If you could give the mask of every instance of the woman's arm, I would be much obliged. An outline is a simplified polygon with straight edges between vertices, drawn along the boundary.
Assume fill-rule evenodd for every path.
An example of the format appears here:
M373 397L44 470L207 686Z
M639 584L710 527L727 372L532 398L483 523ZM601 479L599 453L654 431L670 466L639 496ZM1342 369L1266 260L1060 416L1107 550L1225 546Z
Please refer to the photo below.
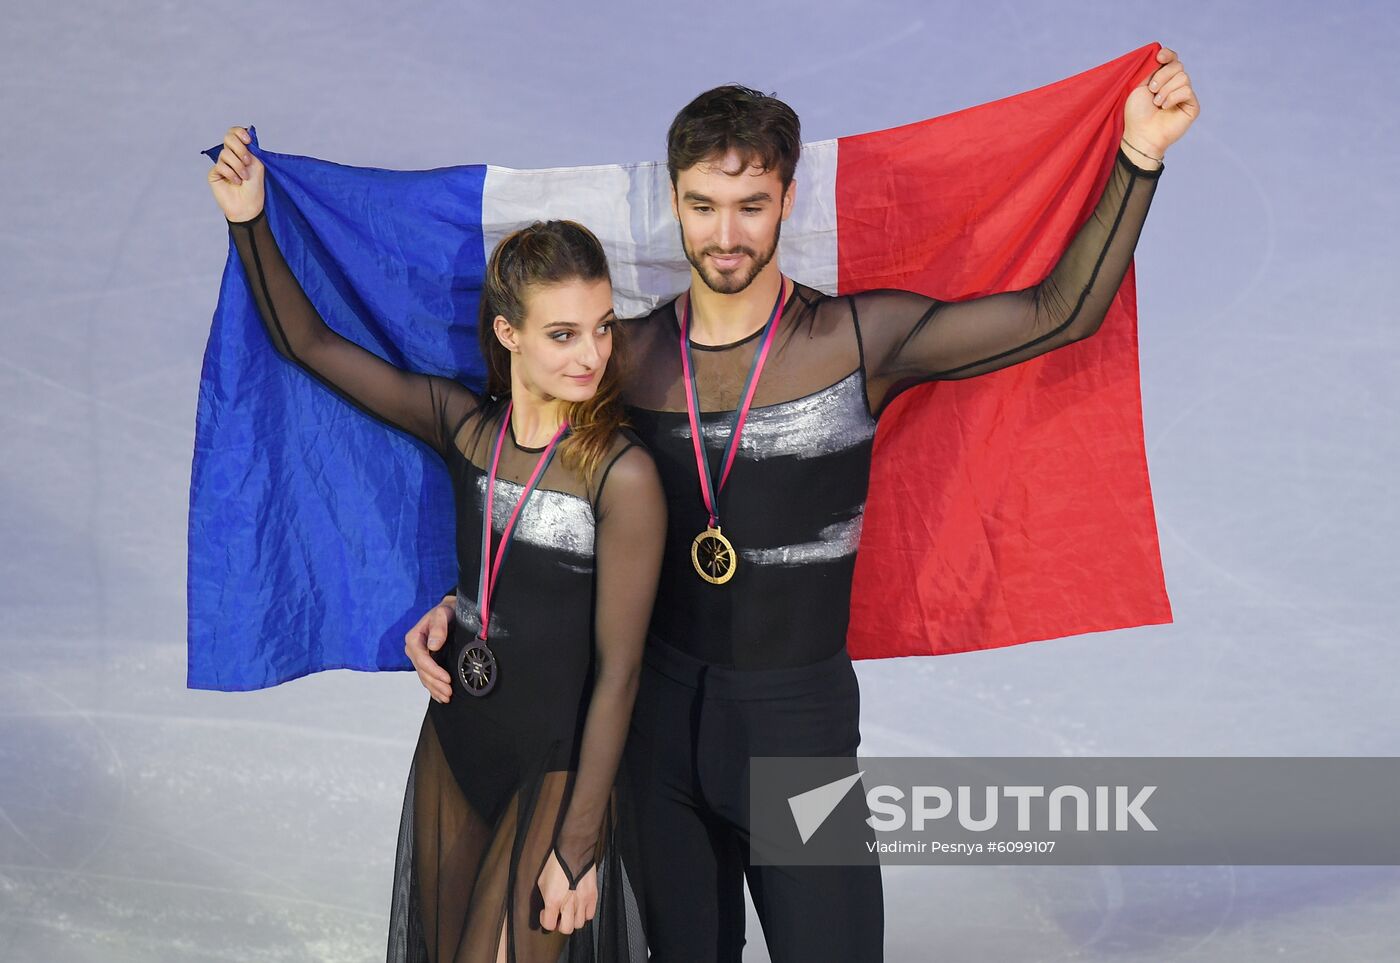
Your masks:
M231 128L209 180L216 199L224 212L229 231L262 320L278 353L369 414L424 441L444 456L452 442L451 433L479 403L470 391L452 379L405 371L333 331L315 309L285 259L270 226L265 209L265 169L260 159L247 147L242 128Z
M595 679L583 731L578 773L553 850L573 888L594 867L595 852L628 733L646 635L658 581L667 519L660 479L650 454L641 446L631 445L615 456L600 480L595 548L596 581L594 630L596 650ZM582 918L592 917L591 905Z

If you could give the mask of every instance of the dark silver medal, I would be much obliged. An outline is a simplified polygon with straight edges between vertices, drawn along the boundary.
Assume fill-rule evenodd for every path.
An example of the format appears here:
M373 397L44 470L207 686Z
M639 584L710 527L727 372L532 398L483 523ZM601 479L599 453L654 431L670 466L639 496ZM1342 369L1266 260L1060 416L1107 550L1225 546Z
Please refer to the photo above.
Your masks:
M486 480L482 525L482 548L478 600L478 609L481 628L478 635L462 649L457 662L458 677L466 691L473 696L485 696L494 689L498 675L497 661L486 640L490 619L490 602L507 549L513 537L517 520L551 460L559 442L569 431L567 422L561 424L539 459L503 530L500 547L493 566L491 535L495 486L504 436L510 425L513 403L508 401L493 447L490 468Z
M478 638L464 647L459 655L457 667L459 680L467 693L474 696L484 696L490 693L496 684L498 672L495 656L485 641Z

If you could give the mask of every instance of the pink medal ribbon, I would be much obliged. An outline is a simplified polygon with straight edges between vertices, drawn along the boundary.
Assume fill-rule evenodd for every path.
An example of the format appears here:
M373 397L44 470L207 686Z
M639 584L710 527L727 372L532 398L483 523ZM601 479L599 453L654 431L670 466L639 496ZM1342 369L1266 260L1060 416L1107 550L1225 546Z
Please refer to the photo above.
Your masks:
M691 551L693 566L702 578L714 584L724 584L733 576L738 558L732 544L721 532L718 505L718 497L726 482L738 451L740 438L756 389L758 380L769 353L786 293L786 279L780 277L780 290L764 329L762 341L755 353L722 461L719 483L714 483L705 454L703 432L700 421L698 390L695 382L689 337L690 301L687 296L679 326L682 368L686 390L687 408L702 497L709 517L708 527L693 540Z
M570 429L566 422L561 425L538 459L533 471L503 530L497 554L493 565L491 541L495 482L497 478L500 455L514 404L509 401L496 438L487 479L482 529L482 549L478 598L480 629L474 641L465 646L458 660L459 676L467 693L480 696L485 695L493 689L497 678L496 660L487 643L491 598L498 583L500 569L515 532L516 524L527 501L533 493L554 455L558 444Z

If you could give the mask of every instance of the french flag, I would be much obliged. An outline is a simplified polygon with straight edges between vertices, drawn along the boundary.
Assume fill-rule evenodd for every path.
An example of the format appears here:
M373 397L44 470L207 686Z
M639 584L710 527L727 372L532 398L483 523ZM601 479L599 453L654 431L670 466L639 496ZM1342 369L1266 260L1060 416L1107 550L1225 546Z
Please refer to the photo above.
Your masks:
M929 383L903 393L880 418L853 596L849 648L853 658L942 654L1172 620L1162 573L1143 439L1137 355L1135 273L1131 267L1098 334L1031 361L965 381ZM188 684L195 688L247 691L326 669L404 670L403 633L455 582L453 507L445 468L425 445L365 415L276 354L262 324L231 245L202 369L191 480L188 555ZM894 287L954 301L1033 286L1048 274L1096 202L1114 163L1126 94L1153 72L1158 44L1151 44L1077 76L1001 100L897 128L803 145L795 211L782 233L779 261L785 274L833 295ZM483 387L474 326L486 258L502 236L537 219L569 217L590 226L607 247L618 314L637 316L685 289L689 282L663 162L532 170L470 165L415 172L356 167L262 150L254 134L252 148L267 166L267 216L289 263L328 325L394 364Z

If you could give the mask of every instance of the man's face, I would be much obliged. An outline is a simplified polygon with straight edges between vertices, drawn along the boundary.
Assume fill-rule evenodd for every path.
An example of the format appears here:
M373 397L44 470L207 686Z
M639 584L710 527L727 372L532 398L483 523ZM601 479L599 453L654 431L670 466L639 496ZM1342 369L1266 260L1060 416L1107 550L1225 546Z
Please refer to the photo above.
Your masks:
M752 165L745 167L735 150L723 156L707 160L679 172L672 193L673 208L680 224L683 247L688 260L711 291L730 295L745 290L772 259L777 249L781 224L790 214L795 193L795 180L784 192L779 173Z

